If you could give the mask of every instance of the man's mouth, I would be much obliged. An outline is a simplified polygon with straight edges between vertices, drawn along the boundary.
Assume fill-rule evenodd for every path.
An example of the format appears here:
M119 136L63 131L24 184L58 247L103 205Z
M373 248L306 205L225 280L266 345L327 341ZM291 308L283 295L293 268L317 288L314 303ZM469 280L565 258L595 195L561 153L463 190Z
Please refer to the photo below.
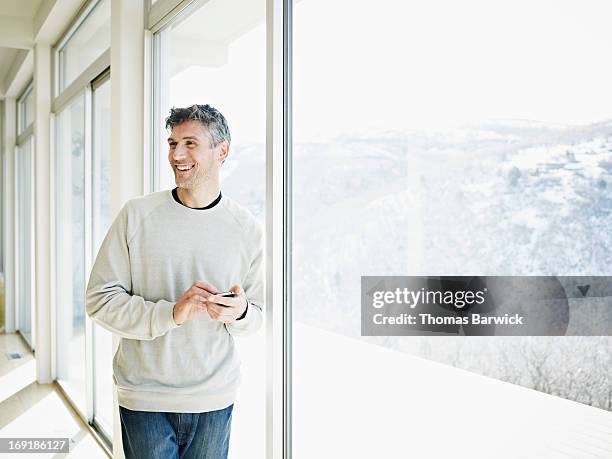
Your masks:
M192 169L195 165L196 164L191 164L193 165L175 165L176 168L178 172L186 172Z

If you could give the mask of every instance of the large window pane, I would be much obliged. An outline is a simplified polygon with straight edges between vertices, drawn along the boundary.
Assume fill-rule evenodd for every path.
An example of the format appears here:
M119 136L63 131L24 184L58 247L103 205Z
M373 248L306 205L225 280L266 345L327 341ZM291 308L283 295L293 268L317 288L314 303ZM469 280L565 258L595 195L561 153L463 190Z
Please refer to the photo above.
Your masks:
M18 240L17 249L17 263L18 267L16 283L18 319L18 329L33 349L34 343L32 334L34 287L34 224L33 161L33 140L30 136L22 145L17 148L17 156L16 160L17 170L16 184L17 210L18 217L17 226L17 236Z
M412 424L424 420L402 411L416 367L400 353L410 353L609 410L611 342L607 337L574 338L360 337L360 275L607 275L612 246L608 235L612 180L612 65L606 55L612 36L607 20L612 12L607 2L573 1L552 4L544 1L501 2L436 0L367 2L343 0L306 0L294 2L293 289L294 448L295 458L326 457L408 457ZM406 391L387 398L385 390L394 382L405 381ZM433 371L421 376L435 383Z
M216 0L208 3L192 15L163 34L162 80L161 117L166 117L171 106L182 107L196 103L213 105L224 114L230 127L232 141L229 158L222 170L222 190L246 206L263 222L265 186L264 146L265 138L265 27L263 23L264 3L258 0L243 5L243 11L239 14L233 9L240 1L223 2ZM161 118L153 129L158 129L160 142L158 159L159 189L175 188L174 177L167 159L168 148L167 141L168 133ZM217 26L222 22L228 22L223 27Z
M157 83L160 96L157 121L154 127L160 140L156 158L158 190L176 187L168 160L167 132L164 128L164 119L172 106L183 107L195 104L209 104L220 110L228 121L232 139L229 156L221 171L221 189L223 194L231 197L249 209L264 225L265 194L265 2L259 0L246 2L212 0L180 22L175 22L158 36L157 43L161 46L160 79ZM265 331L261 330L253 336L236 338L235 342L241 355L243 380L233 414L230 457L265 458Z
M84 212L85 162L84 141L85 131L84 96L80 95L57 116L56 147L56 209L57 299L56 303L57 321L57 374L60 381L68 390L71 397L85 413L85 310L84 306L85 292L85 229Z
M92 131L93 143L92 159L93 177L92 215L93 219L93 246L94 259L111 223L110 202L111 193L110 186L111 163L110 152L110 137L111 122L110 99L110 79L94 90L92 99L93 103ZM94 343L94 416L96 420L104 429L108 435L112 435L113 382L112 375L112 333L93 323Z
M59 89L61 93L72 81L101 55L104 51L110 47L110 14L111 0L101 0L79 26L67 42L59 51Z

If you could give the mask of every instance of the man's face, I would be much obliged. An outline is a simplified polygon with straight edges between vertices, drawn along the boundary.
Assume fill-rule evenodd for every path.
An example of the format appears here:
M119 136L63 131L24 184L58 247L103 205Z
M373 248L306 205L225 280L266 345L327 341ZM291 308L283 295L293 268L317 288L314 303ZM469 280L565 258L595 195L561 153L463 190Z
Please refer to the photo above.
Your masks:
M228 148L227 143L222 142L214 148L212 137L202 122L195 120L190 120L174 127L168 140L169 146L168 159L175 175L175 182L178 187L190 189L196 189L212 179L218 182L220 167L227 155Z

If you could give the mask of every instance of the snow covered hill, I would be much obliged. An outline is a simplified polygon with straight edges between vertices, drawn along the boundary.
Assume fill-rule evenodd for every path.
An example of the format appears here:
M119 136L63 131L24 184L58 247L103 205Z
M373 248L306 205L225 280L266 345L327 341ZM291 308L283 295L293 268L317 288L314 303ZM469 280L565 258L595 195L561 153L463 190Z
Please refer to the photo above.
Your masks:
M585 126L568 126L521 120L494 120L475 125L437 131L393 131L365 133L294 145L293 234L294 285L293 300L295 320L351 336L360 336L360 279L361 275L610 275L612 268L612 121ZM612 364L612 351L590 359L591 347L612 349L610 338L536 338L510 339L378 337L364 339L549 392L576 400L588 393L587 403L611 409L612 399L605 388L612 386L612 377L594 367ZM235 166L224 183L224 189L251 208L263 222L265 191L264 149L262 144L234 152ZM601 373L599 387L581 386L571 365L582 365L583 370ZM530 362L545 357L551 370L539 381L529 371Z

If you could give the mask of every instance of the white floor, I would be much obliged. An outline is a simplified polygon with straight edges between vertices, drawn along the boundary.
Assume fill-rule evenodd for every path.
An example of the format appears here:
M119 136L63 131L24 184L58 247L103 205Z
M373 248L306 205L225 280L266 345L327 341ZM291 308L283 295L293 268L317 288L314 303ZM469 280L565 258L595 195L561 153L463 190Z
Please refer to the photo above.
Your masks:
M35 381L35 362L33 354L24 339L17 333L0 333L0 402L5 400L18 391ZM6 353L19 353L22 357L18 359L9 359ZM0 411L0 417L3 415Z
M475 374L304 325L295 323L293 341L293 459L397 459L401 458L432 459L450 458L459 459L567 459L612 458L612 413Z
M0 438L26 438L43 437L47 438L58 437L71 439L70 453L66 454L23 454L0 454L1 458L50 458L65 457L89 459L108 459L107 455L91 434L87 427L70 407L63 397L55 384L41 385L34 381L34 358L17 334L0 334L0 391L9 395L0 404ZM6 356L6 352L20 352L24 355L23 359L9 361Z

